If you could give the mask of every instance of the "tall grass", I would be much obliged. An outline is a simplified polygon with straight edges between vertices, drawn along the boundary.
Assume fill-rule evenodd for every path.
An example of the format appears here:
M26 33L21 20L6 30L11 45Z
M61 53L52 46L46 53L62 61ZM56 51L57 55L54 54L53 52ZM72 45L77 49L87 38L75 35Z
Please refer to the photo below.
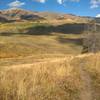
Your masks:
M0 100L79 100L79 96L80 84L80 79L78 70L77 70L72 66L68 63L68 59L62 58L64 59L56 59L51 62L50 61L41 63L35 63L31 66L29 66L27 65L26 67L21 65L15 66L11 66L3 68L0 71Z
M91 83L89 83L91 89L93 94L90 94L94 96L92 98L96 100L100 100L100 64L99 60L100 58L100 54L89 54L84 55L74 56L69 55L61 57L59 56L55 58L49 58L42 60L38 61L40 62L36 62L29 64L24 64L4 66L5 67L1 66L0 69L0 100L79 100L83 99L81 96L81 94L83 90L83 88L88 89L83 83L86 81L81 79L83 78L81 77L88 78L85 76L81 76L84 75L80 72L80 68L82 68L83 72L87 74L85 75L89 75ZM88 90L84 90L85 92Z

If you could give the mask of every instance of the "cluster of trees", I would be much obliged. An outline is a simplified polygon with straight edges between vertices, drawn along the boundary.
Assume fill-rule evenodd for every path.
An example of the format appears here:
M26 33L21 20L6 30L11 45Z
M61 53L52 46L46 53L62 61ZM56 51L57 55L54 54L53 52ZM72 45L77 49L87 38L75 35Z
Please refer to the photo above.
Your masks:
M92 20L94 21L89 22L86 27L85 30L86 28L86 33L83 40L83 49L82 53L92 52L95 53L100 51L100 23L97 23L96 20Z

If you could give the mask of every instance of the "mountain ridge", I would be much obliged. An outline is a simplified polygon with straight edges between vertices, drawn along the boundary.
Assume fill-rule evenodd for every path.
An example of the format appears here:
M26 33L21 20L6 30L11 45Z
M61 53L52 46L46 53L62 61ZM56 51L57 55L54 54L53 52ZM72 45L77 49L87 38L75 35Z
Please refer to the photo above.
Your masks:
M49 20L54 19L58 20L62 20L67 19L73 20L77 19L77 20L81 19L79 20L83 19L87 19L86 20L90 18L86 17L83 17L71 14L66 14L51 12L39 12L33 11L35 12L31 11L22 9L9 9L7 10L1 10L0 13L1 14L4 16L5 16L10 20L16 21L29 20L46 20L44 19ZM1 23L1 18L0 21Z

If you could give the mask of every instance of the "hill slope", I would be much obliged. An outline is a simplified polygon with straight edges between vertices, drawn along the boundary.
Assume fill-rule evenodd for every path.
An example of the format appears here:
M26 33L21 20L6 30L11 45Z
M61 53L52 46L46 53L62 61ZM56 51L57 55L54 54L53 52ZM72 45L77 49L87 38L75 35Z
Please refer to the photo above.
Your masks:
M82 42L81 35L83 32L84 28L84 24L62 24L57 26L50 24L47 21L46 23L44 22L38 23L40 22L34 22L30 21L32 22L20 22L8 23L0 24L0 49L0 58L13 57L26 56L30 55L45 54L67 54L71 53L73 54L77 54L81 53L82 47Z
M0 13L0 22L8 22L12 19Z
M16 98L23 99L29 99L29 100L34 98L37 100L46 100L44 99L49 100L51 97L52 99L53 100L78 100L100 100L100 85L99 87L100 79L100 65L99 61L100 57L100 54L88 54L84 55L80 55L76 56L70 55L57 55L50 57L48 54L48 58L44 57L44 59L40 56L41 59L36 61L34 60L37 58L28 58L28 61L33 60L33 62L26 64L21 64L15 65L1 66L0 77L1 77L0 84L1 84L0 91L0 99L2 100L2 98L5 100L5 97L7 100L11 100L9 99L13 98L13 100L19 100ZM13 62L15 61L12 58ZM6 93L6 98L5 96Z
M1 10L0 13L5 16L8 17L12 18L10 19L14 21L15 19L15 21L32 20L30 21L35 20L50 20L48 21L53 20L59 20L57 21L61 20L64 20L74 22L79 22L77 21L82 22L86 22L92 18L82 17L70 14L64 14L49 12L34 12L21 9L10 9L8 10Z
M35 14L35 12L27 11L28 10L16 9L8 9L10 10L5 10L1 11L1 15L2 14L8 17L11 17L11 20L15 21L13 20L18 21L20 21L23 20L21 21L26 20L34 20L45 19Z

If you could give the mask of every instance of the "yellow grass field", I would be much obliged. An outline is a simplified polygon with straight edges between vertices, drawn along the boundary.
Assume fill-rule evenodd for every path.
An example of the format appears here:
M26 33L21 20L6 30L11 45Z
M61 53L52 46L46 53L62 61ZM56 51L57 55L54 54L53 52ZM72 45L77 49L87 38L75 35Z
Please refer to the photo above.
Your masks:
M80 54L82 50L82 45L81 34L77 33L69 33L65 34L62 29L61 33L60 31L57 30L60 28L55 28L55 26L50 25L46 23L32 22L16 22L14 23L9 23L1 24L0 27L0 58L7 58L25 56L35 55L44 54ZM64 27L62 26L58 26L62 28ZM68 31L72 31L72 32L74 31L70 30ZM52 31L55 30L57 31ZM74 26L75 28L75 25Z
M34 59L33 57L33 62L27 63L20 63L8 65L1 66L0 75L0 100L93 100L100 100L100 64L99 62L100 56L99 52L98 54L87 54L74 56L72 55L62 55L64 56L59 55L53 56L46 58L41 57L41 59L39 59L36 61L34 61L35 57ZM14 60L13 58L12 61Z
M46 22L16 22L14 23L6 23L0 24L0 100L100 100L100 53L94 54L81 54L83 48L82 43L82 37L84 33L83 29L81 28L85 25L82 23L71 23L71 22L66 24L64 23L60 25L51 22L52 26Z

